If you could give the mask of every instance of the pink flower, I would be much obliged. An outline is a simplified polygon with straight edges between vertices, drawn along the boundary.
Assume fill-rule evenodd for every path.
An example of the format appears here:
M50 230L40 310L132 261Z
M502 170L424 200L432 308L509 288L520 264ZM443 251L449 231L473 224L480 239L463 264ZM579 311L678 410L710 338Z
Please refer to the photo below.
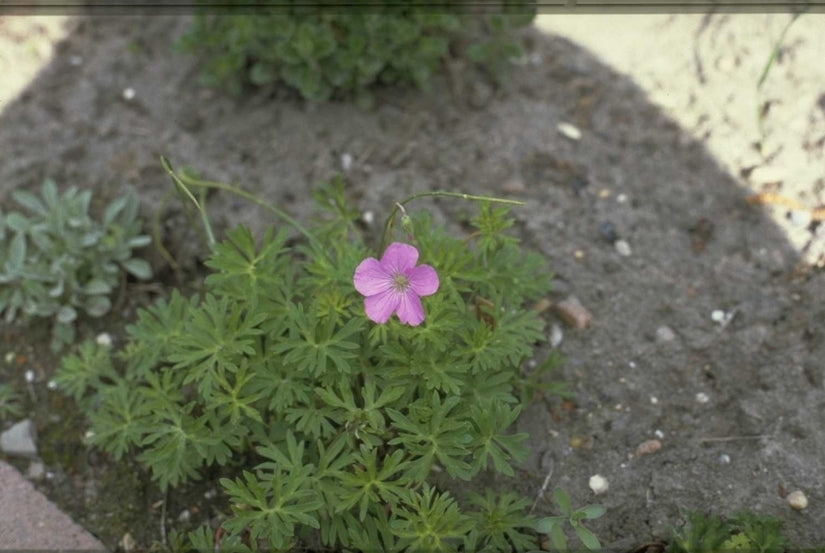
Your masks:
M355 271L353 279L355 289L365 297L365 310L368 317L376 323L386 323L395 311L402 323L417 327L424 319L424 312L419 297L433 295L439 287L439 281L436 271L429 265L416 265L419 253L415 247L401 243L392 243L386 249L380 261L374 258L367 258L359 264Z

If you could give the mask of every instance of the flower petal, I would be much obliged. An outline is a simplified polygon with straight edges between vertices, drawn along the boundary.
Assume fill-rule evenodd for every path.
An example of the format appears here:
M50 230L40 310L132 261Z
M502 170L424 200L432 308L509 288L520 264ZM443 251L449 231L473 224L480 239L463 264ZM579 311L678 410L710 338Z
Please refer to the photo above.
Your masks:
M383 293L391 288L393 284L392 275L386 272L381 266L380 262L374 258L367 258L361 262L355 270L353 278L353 283L357 291L363 295L370 296Z
M424 310L419 298L415 293L408 291L407 293L400 295L400 300L397 309L398 318L402 323L417 327L424 319Z
M420 265L409 270L405 275L409 282L411 291L420 296L428 296L433 294L439 289L439 278L434 268L428 265Z
M380 262L381 267L390 274L404 273L415 266L419 255L418 250L413 246L406 244L394 242L385 249Z
M401 295L391 290L388 290L378 294L366 297L364 302L366 315L374 322L379 323L383 323L387 322L399 305L401 301Z

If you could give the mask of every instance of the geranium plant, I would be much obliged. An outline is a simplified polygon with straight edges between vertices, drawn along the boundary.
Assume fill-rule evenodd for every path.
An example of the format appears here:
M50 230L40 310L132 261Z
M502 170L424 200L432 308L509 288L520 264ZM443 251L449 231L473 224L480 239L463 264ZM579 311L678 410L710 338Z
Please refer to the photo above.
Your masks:
M511 431L524 403L542 384L537 375L554 364L551 358L527 379L522 366L544 338L542 318L528 304L548 292L552 276L539 255L522 251L516 238L502 231L513 224L505 207L488 198L441 193L480 201L471 236L456 237L434 224L425 210L403 218L403 241L393 232L396 215L409 201L399 203L391 212L378 248L371 247L356 224L360 214L347 204L340 181L317 194L324 217L307 229L273 206L266 207L289 225L256 238L242 226L214 245L203 293L187 298L176 292L139 312L122 350L115 352L88 342L63 362L56 382L89 413L88 442L118 458L130 451L145 465L158 485L166 491L201 476L208 467L223 466L220 482L232 512L217 533L203 526L171 540L180 550L284 550L312 543L343 551L493 551L506 544L518 552L536 547L535 520L524 511L529 502L512 492L464 497L445 490L444 481L469 481L488 469L509 476L526 454L525 435ZM191 187L234 188L173 171L165 164L176 185L194 200ZM288 238L290 226L306 237L292 244Z

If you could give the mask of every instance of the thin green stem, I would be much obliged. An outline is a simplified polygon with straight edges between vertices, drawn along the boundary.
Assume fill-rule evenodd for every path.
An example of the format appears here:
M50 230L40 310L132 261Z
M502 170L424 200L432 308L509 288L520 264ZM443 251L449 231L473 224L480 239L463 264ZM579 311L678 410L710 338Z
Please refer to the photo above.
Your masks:
M165 169L176 184L191 201L198 207L208 234L212 235L205 209L200 205L187 187L210 188L227 191L237 195L271 212L294 228L308 239L321 252L325 251L318 239L295 219L285 212L260 199L256 196L236 186L224 183L199 179L185 173L176 174L173 170L170 163L165 157L161 156L161 161Z
M523 206L525 202L513 200L455 192L443 191L429 191L415 194L400 202L396 203L392 211L386 220L379 250L379 254L384 250L388 238L393 227L395 217L399 211L403 211L403 206L412 201L424 197L449 197L467 200L480 201L485 201L493 203L498 203L510 205Z

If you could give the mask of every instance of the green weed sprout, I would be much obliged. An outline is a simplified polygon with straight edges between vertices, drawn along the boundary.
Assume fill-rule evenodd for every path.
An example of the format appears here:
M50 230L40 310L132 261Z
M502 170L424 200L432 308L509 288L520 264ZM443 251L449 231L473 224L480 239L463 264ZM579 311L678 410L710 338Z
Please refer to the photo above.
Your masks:
M18 417L22 415L21 401L21 397L14 389L9 386L4 384L0 384L0 422L10 417Z
M600 505L588 505L582 508L573 510L569 496L562 488L555 488L553 492L554 501L563 515L542 518L534 523L533 528L539 533L548 535L553 548L558 551L568 551L567 538L564 531L565 525L569 525L581 543L590 551L596 551L601 549L601 545L596 535L584 525L583 520L594 520L602 516L605 512L605 508Z
M761 517L749 512L742 512L726 520L722 518L697 512L687 513L687 522L682 529L671 529L672 538L666 553L699 553L736 552L783 553L786 549L787 542L781 532L783 522L769 517Z
M169 491L215 468L231 514L216 534L201 528L171 535L180 551L211 549L253 551L259 546L278 552L312 543L343 551L527 551L536 547L535 520L524 512L529 503L512 492L462 495L444 487L447 482L470 482L483 471L515 476L515 466L526 457L525 435L511 429L523 407L524 387L535 385L522 377L522 367L544 337L542 318L526 306L548 292L552 278L540 255L522 251L516 238L508 234L507 200L441 192L480 203L469 237L453 237L424 211L411 212L409 198L391 213L383 230L386 244L403 239L404 267L380 264L391 247L375 251L368 247L357 221L360 213L348 205L341 180L316 193L320 217L305 228L274 206L263 205L274 216L300 232L301 240L289 241L287 228L269 229L258 238L241 225L212 243L203 293L186 298L176 291L137 313L137 321L127 327L126 345L118 352L89 341L64 359L55 380L59 388L74 397L89 419L88 443L120 458L129 454L145 466L161 489ZM388 286L414 286L424 270L427 292L434 288L425 264L438 274L437 292L420 295L423 319L393 304L374 317L364 305ZM213 188L249 195L233 186L200 180L162 160L176 187L202 213L207 237L214 235L196 189ZM354 277L358 267L389 272L360 286ZM393 220L404 209L403 237L396 237ZM371 301L403 301L400 293Z
M27 214L16 211L0 214L0 310L7 323L14 322L21 314L23 319L46 318L53 320L51 347L55 352L74 340L75 333L74 322L82 312L92 317L102 316L111 309L110 294L120 282L124 271L140 279L149 279L152 274L150 265L144 260L132 257L132 250L147 245L150 241L149 237L141 234L141 221L137 218L138 200L133 191L111 202L104 211L102 221L93 220L88 212L92 192L70 187L61 195L53 181L45 180L39 197L27 191L15 191L12 195L16 202Z

